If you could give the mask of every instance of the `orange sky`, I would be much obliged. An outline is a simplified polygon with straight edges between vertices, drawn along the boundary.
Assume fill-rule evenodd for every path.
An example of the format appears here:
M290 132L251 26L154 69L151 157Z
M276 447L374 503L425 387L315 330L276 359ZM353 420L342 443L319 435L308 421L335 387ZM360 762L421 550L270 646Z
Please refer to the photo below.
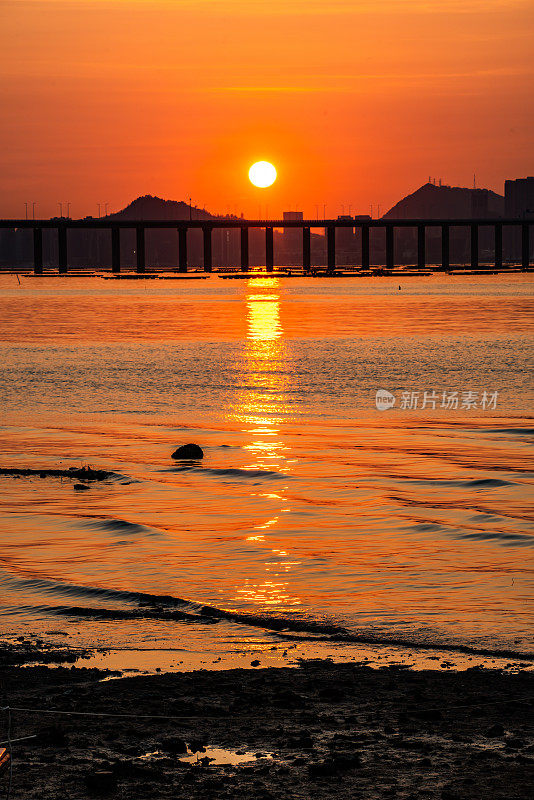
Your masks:
M370 204L384 210L433 175L453 185L472 185L474 171L479 185L502 191L504 178L534 174L533 34L534 6L529 0L200 0L1 0L0 11L1 124L0 129L0 217L24 216L24 201L36 200L38 217L58 213L57 201L71 201L71 216L97 215L97 202L109 202L109 210L118 210L138 195L148 193L172 199L188 198L218 214L243 210L248 217L298 208L311 217L326 204L327 214L368 213ZM280 179L267 191L251 187L246 176L250 163L263 158L275 163Z

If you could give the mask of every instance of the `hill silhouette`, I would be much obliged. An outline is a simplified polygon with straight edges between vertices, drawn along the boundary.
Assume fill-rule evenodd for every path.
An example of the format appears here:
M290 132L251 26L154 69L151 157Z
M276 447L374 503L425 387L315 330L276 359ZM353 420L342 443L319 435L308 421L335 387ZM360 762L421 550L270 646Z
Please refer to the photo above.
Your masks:
M504 216L504 197L488 189L474 189L425 183L413 193L408 195L395 204L382 218L387 219L434 219L487 218Z
M190 205L182 201L168 200L153 195L145 195L137 198L120 211L110 214L105 218L137 221L148 220L187 220L191 218L197 220L208 220L217 218L205 210Z

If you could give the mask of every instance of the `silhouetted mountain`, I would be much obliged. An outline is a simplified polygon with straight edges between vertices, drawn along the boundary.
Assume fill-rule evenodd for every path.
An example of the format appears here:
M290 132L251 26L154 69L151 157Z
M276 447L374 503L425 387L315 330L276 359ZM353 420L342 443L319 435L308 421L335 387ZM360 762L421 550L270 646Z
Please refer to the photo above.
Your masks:
M492 218L504 216L504 197L488 189L472 189L460 187L453 187L426 183L413 193L405 197L393 206L382 218L389 219L422 219Z
M414 192L401 200L384 215L383 219L436 219L497 218L504 215L504 197L488 189L473 189L461 187L454 187L426 183ZM395 230L395 245L397 257L400 263L415 263L417 256L417 234L413 228ZM450 228L450 253L451 263L468 263L470 258L470 231L462 226ZM439 263L441 258L441 233L439 228L426 228L426 253L429 263ZM494 232L489 228L481 228L479 235L479 250L482 260L491 260L493 254Z
M144 220L181 220L196 219L207 220L216 218L205 210L189 205L183 201L167 200L146 194L137 198L119 212L109 214L106 218L137 221Z

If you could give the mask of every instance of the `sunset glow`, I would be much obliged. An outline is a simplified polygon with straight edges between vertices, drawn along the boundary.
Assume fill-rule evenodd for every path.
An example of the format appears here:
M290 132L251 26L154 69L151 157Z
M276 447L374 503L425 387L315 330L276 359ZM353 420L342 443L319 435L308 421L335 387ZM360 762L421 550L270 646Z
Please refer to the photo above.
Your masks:
M533 71L531 53L534 7L528 0L402 1L337 0L331 3L227 0L202 3L185 0L9 0L2 4L1 80L3 121L0 131L1 216L21 216L25 201L37 201L37 216L58 213L58 201L70 201L72 215L97 214L97 203L109 202L109 210L118 210L140 194L148 193L171 199L186 199L214 213L241 212L254 218L258 212L257 190L244 178L250 165L265 151L284 177L269 190L270 212L299 207L311 218L318 204L334 216L351 206L353 213L369 213L370 203L385 209L433 175L452 185L472 186L475 171L479 185L502 192L504 178L531 174L532 87Z

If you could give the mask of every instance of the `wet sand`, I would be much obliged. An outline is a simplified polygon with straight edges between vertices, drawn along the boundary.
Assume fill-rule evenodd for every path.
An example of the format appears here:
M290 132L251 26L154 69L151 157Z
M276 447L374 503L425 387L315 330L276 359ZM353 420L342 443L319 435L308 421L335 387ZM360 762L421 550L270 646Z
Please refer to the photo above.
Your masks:
M3 695L12 710L12 739L37 734L37 738L13 743L13 798L78 798L108 796L123 800L131 798L330 798L334 794L364 800L383 798L458 800L526 800L530 797L534 768L534 674L520 670L514 673L477 667L463 671L414 671L393 667L375 669L359 664L334 664L325 660L304 662L297 668L202 671L131 677L95 669L4 666L0 674ZM17 710L29 707L95 714L121 714L134 716L66 716ZM7 713L3 711L1 740L5 739Z

